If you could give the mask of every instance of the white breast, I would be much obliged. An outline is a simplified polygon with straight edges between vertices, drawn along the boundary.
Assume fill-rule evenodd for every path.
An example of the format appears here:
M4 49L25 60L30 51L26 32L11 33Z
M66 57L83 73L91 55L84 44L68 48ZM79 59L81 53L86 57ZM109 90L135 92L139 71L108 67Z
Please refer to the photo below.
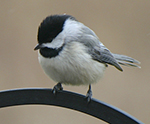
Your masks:
M82 85L86 84L86 85L98 82L99 80L103 75L105 68L106 68L105 65L96 61L91 59L91 56L87 53L85 51L85 46L80 43L76 42L71 42L66 45L65 45L63 49L59 55L53 58L45 58L39 54L39 61L42 67L45 72L52 80L66 84L77 85Z

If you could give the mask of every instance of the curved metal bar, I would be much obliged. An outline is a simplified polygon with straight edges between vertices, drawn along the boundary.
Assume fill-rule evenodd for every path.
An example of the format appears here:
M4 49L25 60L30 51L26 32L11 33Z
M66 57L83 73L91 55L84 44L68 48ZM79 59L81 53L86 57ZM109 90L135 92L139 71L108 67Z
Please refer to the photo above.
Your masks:
M138 120L130 115L119 109L101 101L99 101L95 99L92 99L89 104L84 96L79 94L67 91L58 91L55 95L52 93L52 89L38 88L30 88L26 89L17 89L2 91L0 93L0 108L12 106L23 105L36 104L47 105L51 105L63 107L79 111L90 115L100 119L106 122L113 124L144 124Z

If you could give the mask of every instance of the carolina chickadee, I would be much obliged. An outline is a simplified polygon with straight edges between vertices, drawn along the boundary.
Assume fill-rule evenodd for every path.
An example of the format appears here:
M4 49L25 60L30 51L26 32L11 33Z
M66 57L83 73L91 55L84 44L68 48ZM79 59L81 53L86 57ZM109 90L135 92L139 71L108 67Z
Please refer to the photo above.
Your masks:
M95 33L89 28L75 19L75 18L70 15L63 14L65 15L52 15L45 18L40 25L38 31L38 44L34 50L39 50L38 55L39 62L41 65L44 71L50 78L59 83L53 87L53 93L55 93L59 90L63 89L61 84L80 85L89 85L89 89L86 96L89 102L92 96L91 84L98 82L102 77L105 70L108 65L109 64L117 68L118 70L123 71L119 64L127 66L140 67L134 64L140 62L128 56L111 53L99 40Z

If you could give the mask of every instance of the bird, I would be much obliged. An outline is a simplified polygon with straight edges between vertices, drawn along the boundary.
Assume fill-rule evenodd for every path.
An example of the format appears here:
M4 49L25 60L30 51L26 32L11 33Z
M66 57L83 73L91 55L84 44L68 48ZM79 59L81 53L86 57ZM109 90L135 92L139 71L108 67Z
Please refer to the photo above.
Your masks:
M83 85L88 85L89 87L86 96L88 103L92 97L92 92L91 85L98 82L102 78L105 71L108 66L109 65L113 66L120 71L124 71L120 65L132 67L139 67L140 62L133 58L129 57L125 55L115 54L113 53L107 48L104 45L99 39L97 35L91 29L80 22L74 17L70 15L64 14L56 14L54 15L50 15L45 18L39 25L37 37L38 43L34 49L34 50L38 50L38 59L40 64L44 71L53 81L57 83L53 88L52 92L55 94L59 91L63 89L62 85L74 85L78 86Z

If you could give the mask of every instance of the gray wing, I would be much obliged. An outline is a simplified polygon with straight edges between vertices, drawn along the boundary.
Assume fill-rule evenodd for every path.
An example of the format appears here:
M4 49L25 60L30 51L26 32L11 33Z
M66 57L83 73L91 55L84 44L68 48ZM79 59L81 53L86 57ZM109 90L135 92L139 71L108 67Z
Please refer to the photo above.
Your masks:
M84 44L86 47L87 45L88 52L92 57L92 59L102 63L107 64L105 65L109 64L117 68L118 70L123 71L123 70L118 63L110 51L101 43L96 35L92 30L87 27L84 27L82 30L83 33L81 37L80 35L79 42L80 42Z
M118 63L110 51L106 48L105 49L101 47L99 48L95 48L91 50L91 55L93 59L98 61L102 63L109 64L117 68L118 70L123 71L123 70Z
M120 66L119 64L132 67L141 67L133 63L137 63L139 64L140 62L130 57L123 55L116 54L112 53L101 43L96 35L91 29L87 27L82 24L83 25L82 28L82 32L83 32L81 36L80 36L78 40L86 46L87 46L87 51L92 57L92 59L102 63L107 64L105 65L109 64L117 68L118 70L123 71L123 70Z

